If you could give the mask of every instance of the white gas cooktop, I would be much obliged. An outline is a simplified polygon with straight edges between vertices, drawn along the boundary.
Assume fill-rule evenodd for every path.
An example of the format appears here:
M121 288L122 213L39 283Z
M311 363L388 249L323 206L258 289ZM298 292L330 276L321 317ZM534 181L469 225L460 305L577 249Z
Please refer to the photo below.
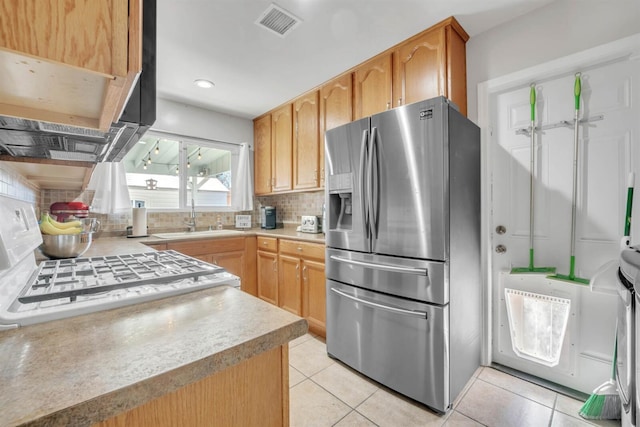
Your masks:
M34 251L42 241L33 207L28 203L0 196L0 213L9 221L0 221L0 329L10 328L104 310L185 293L216 286L225 285L239 287L239 278L218 267L174 251L161 251L97 257L74 258L44 261L36 266Z

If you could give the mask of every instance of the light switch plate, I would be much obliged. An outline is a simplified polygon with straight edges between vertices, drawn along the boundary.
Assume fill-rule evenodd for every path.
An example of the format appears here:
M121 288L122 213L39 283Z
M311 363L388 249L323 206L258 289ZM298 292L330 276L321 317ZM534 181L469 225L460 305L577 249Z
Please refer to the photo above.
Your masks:
M251 215L235 215L235 227L238 228L251 228Z

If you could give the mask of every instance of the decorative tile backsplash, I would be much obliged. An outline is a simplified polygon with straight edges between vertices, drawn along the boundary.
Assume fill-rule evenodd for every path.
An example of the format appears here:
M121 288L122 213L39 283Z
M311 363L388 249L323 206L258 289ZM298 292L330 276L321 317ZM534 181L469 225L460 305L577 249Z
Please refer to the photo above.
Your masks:
M250 212L204 212L196 210L196 221L198 230L206 230L210 226L215 227L219 215L225 228L233 228L235 224L235 214L241 214L252 215L252 224L257 228L260 223L260 206L275 206L277 210L277 222L281 223L300 224L302 215L321 215L324 198L324 191L314 191L316 192L294 193L271 196L262 196L254 198L254 210ZM150 233L166 232L186 230L187 226L183 223L189 221L190 212L147 212L147 225ZM42 211L49 210L50 205L55 202L81 201L90 205L93 198L93 191L43 190L40 198L39 207ZM111 235L125 235L126 227L132 224L132 216L130 212L120 214L109 215L103 214L89 214L100 221L102 232Z
M0 161L0 194L33 203L36 208L40 205L41 193L40 189L16 171L6 162Z
M321 215L324 201L324 191L309 192L255 197L254 202L254 210L250 212L197 212L197 230L206 230L211 226L215 227L219 215L225 228L234 228L236 214L252 214L252 224L258 228L260 224L260 206L275 206L277 210L277 223L300 224L302 215ZM0 194L12 197L32 203L38 216L44 211L48 211L51 204L57 202L81 201L90 206L93 197L94 191L60 190L41 190L5 162L0 162ZM150 232L165 232L186 230L185 222L189 221L189 212L149 212L147 216L147 224ZM122 214L109 215L101 214L89 214L101 221L101 231L110 235L125 235L126 227L132 224L132 216L130 211Z
M276 221L284 223L293 223L300 224L302 215L322 215L322 206L324 202L324 191L314 191L316 192L293 193L269 196L259 196L254 199L254 210L253 214L254 222L260 222L260 206L276 206Z

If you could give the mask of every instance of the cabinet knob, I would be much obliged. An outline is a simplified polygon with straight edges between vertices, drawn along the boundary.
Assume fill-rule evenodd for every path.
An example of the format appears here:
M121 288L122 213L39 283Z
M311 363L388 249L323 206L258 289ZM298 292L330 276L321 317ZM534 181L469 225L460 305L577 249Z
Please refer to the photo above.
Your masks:
M398 106L401 106L402 104L402 98L401 96L398 100Z
M302 250L302 247L298 247L297 250L300 252L302 252L303 248Z
M386 108L387 110L391 108L391 102L387 102L386 104Z

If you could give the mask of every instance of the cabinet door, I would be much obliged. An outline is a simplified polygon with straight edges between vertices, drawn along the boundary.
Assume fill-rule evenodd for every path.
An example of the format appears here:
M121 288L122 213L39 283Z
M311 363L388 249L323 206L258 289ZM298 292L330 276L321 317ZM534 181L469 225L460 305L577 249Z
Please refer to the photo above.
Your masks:
M450 26L445 27L446 37L446 51L447 73L446 77L447 83L447 97L456 104L463 115L467 116L466 53L466 42L469 37L456 21L452 20Z
M141 24L142 0L98 0L86 1L42 0L24 0L18 1L2 0L0 4L0 61L3 66L3 75L12 77L0 79L0 90L3 100L0 104L0 114L107 131L112 123L120 116L129 93L142 67L142 37Z
M272 113L272 192L292 190L292 107L290 103Z
M306 318L309 324L309 328L311 332L324 336L326 335L326 296L325 289L326 285L325 268L325 263L308 260L303 260L302 265L303 291L303 312L302 317Z
M299 258L280 254L279 259L278 301L280 307L297 315L301 315L301 307L302 303L301 292L301 280L300 275L301 263Z
M394 107L419 101L439 96L448 96L446 82L445 28L439 28L433 31L428 32L403 44L396 50L394 58Z
M351 122L353 118L353 91L352 74L350 73L337 78L322 86L320 90L320 160L319 164L320 168L320 187L324 189L324 134L328 130L343 124Z
M359 119L377 113L384 111L392 107L392 56L390 53L376 57L357 68L354 75L355 109L355 119Z
M254 179L255 193L259 195L271 193L272 178L271 171L272 158L271 139L271 115L268 115L254 121L254 147L255 151L254 166Z
M211 255L211 262L216 265L222 267L230 273L236 275L241 278L241 282L244 278L244 258L245 254L244 251L237 251L235 252L231 252L215 254Z
M192 256L192 257L205 262L212 264L214 264L213 257L212 255L208 254L202 254L200 255L189 255Z
M293 146L293 189L307 189L319 187L319 179L318 175L319 169L319 114L318 91L314 91L295 100L293 104L294 135Z
M274 305L278 305L278 257L276 253L257 251L257 273L258 297Z

